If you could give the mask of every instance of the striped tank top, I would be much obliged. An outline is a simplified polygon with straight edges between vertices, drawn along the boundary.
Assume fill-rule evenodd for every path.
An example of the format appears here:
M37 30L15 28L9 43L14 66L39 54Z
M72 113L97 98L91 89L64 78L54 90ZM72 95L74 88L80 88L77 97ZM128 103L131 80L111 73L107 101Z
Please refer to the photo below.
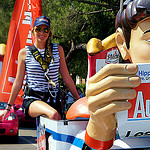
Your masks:
M31 87L34 91L48 92L48 83L44 75L44 72L40 64L34 57L30 51L28 47L26 49L26 61L25 59L26 71L27 75L26 76L26 82L30 88ZM48 75L53 82L58 86L59 70L60 62L60 58L57 44L55 43L53 43L53 47L52 51L53 53L54 63L52 62L50 62L49 66L49 70ZM44 59L44 57L45 49L38 49L38 50ZM54 91L59 91L55 88L57 87L53 87L50 85L49 87L53 88Z

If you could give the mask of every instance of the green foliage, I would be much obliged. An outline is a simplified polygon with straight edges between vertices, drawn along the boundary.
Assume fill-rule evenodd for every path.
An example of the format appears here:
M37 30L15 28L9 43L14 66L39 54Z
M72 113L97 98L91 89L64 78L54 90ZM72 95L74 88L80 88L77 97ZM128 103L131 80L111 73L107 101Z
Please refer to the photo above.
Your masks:
M70 39L72 39L73 40L75 44L83 43L87 43L91 37L96 37L100 39L102 39L106 37L115 31L114 27L115 15L113 12L103 12L95 14L87 14L90 12L101 10L105 10L107 9L100 6L85 4L77 1L75 0L66 0L68 1L62 0L48 0L47 2L43 0L43 14L48 16L51 20L51 27L53 32L55 36L60 38L58 38L53 40L60 44L65 48L65 53L69 49Z
M53 42L57 42L59 44L63 46L65 53L66 56L69 51L71 46L71 41L73 41L75 45L79 44L80 43L87 43L91 38L95 37L102 40L109 35L115 32L114 23L115 25L115 16L117 11L116 10L107 12L105 8L101 6L95 5L90 5L85 3L79 2L76 0L46 0L42 2L43 6L43 14L47 16L51 19L51 26L54 36ZM79 52L79 54L74 57L71 62L71 74L75 74L83 78L86 78L87 74L87 56L86 52ZM95 0L89 0L92 2L96 2L103 3L114 6L118 6L119 4L120 3L116 0L109 0L105 1ZM91 12L98 11L101 10L101 12L97 13L89 13Z
M51 26L53 33L54 36L53 41L61 45L64 49L65 54L66 56L71 47L71 43L73 40L74 45L77 45L81 43L87 43L91 38L95 37L102 40L109 35L115 32L114 23L115 25L115 16L118 10L114 8L119 8L119 1L117 0L90 0L88 1L106 4L112 6L112 11L107 11L107 8L97 5L91 5L86 3L78 2L78 0L42 0L42 5L43 15L45 15L51 19ZM7 37L11 18L15 2L15 0L8 0L4 1L0 0L0 38L0 43L6 43L7 41ZM86 52L81 51L72 59L71 64L71 74L74 74L79 76L83 78L86 78L87 72L87 56ZM110 6L109 9L111 8Z
M84 84L77 84L76 87L81 89L82 92L85 96L85 89L86 85Z
M15 2L15 0L8 0L4 1L0 0L0 43L5 43L5 45L7 41L7 37L9 29L10 22L14 6Z
M86 79L87 75L87 71L88 63L87 65L88 62L87 57L87 53L84 51L79 52L75 57L74 57L70 63L71 63L71 73L77 75L82 78L85 79Z

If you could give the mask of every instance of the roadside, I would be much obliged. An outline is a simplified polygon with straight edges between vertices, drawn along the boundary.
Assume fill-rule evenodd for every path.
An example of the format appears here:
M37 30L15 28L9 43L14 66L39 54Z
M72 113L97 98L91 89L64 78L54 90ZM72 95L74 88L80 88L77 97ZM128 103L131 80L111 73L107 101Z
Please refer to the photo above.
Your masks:
M7 137L9 136L5 137L1 136L0 139L0 150L37 150L37 134L36 127L21 127L23 126L19 127L18 141L16 142L13 141L13 137Z

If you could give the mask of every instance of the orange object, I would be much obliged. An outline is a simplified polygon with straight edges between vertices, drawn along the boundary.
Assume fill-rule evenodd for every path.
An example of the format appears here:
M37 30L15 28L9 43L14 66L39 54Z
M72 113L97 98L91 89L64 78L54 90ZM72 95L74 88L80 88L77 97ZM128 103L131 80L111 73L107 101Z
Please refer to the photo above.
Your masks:
M87 118L91 117L90 116L88 109L87 103L87 99L88 98L84 97L78 100L74 103L72 104L67 113L66 118L70 120L73 120L77 118L78 117Z

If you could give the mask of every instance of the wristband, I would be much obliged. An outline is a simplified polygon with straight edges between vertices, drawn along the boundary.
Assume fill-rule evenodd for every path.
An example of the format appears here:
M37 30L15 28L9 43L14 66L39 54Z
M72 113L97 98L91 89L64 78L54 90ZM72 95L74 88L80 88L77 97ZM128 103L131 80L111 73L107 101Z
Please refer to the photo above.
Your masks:
M102 141L96 140L89 136L87 132L87 131L86 129L85 138L85 142L88 146L92 148L96 149L100 150L98 149L104 150L108 149L112 147L113 143L114 140L112 139L108 141Z
M6 104L11 107L13 105L10 104Z
M9 111L11 110L9 109L4 109Z

